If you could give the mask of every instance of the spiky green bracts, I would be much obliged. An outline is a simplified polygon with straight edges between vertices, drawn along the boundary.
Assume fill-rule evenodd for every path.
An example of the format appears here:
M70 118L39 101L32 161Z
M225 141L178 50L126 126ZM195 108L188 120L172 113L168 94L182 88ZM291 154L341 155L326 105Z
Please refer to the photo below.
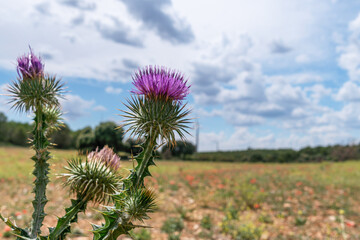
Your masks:
M48 161L50 158L50 154L48 150L49 144L49 133L58 127L59 118L61 114L59 108L59 99L63 92L63 84L57 79L44 74L44 66L39 57L35 56L30 48L30 53L17 59L17 69L19 77L9 86L8 91L10 93L12 108L21 112L34 112L34 128L32 132L33 139L31 139L32 147L35 151L35 155L31 158L35 163L33 174L35 178L33 190L35 197L32 203L34 208L32 224L29 234L31 238L35 238L41 233L40 229L45 216L44 208L47 202L46 193L46 187L49 181L48 175L49 173L49 166Z

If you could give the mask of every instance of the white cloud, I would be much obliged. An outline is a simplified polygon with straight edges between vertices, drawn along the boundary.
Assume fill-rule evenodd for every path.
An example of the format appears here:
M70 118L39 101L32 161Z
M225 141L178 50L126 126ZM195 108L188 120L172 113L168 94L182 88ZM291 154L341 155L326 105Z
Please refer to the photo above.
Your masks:
M306 63L310 62L310 57L309 59L308 55L304 54L299 54L301 55L296 56L295 61L298 63Z
M112 94L120 94L123 90L120 88L115 88L111 86L107 86L109 87L106 87L105 92Z
M349 81L348 81L340 88L338 93L335 95L335 99L339 100L340 101L348 101L346 102L360 101L360 86L353 82Z
M360 81L360 39L359 41L360 33L360 13L355 19L349 23L349 29L350 33L347 41L336 49L341 53L338 60L339 66L346 70L351 80L356 81Z
M103 112L108 110L104 107L105 106L100 105L98 105L94 107L93 109L94 111Z
M85 116L89 116L91 112L92 109L93 111L93 105L95 104L95 100L86 100L77 95L68 94L63 97L65 98L60 100L60 101L64 114L64 118L70 121L75 120L81 117Z

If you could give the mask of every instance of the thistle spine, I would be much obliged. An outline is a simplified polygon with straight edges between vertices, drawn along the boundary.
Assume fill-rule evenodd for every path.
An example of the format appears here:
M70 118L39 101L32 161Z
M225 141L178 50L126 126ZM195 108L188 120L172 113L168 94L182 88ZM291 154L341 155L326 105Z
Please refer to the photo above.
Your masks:
M50 159L50 154L47 149L49 145L48 140L46 136L46 131L48 127L46 123L46 116L43 111L41 104L37 104L34 121L35 121L35 124L33 132L34 137L33 142L33 147L36 153L32 158L35 162L35 168L33 174L36 178L34 182L34 187L33 192L35 193L35 197L32 203L34 208L34 213L33 211L32 218L31 237L36 238L41 232L40 228L41 228L44 218L46 215L44 210L45 206L48 201L46 195L46 188L49 181L48 175L49 173L49 165L47 161Z

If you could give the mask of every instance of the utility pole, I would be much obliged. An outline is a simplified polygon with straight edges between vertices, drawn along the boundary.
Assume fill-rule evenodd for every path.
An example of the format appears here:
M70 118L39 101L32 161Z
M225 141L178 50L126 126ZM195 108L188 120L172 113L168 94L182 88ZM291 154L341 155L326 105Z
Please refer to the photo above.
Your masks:
M196 138L196 152L198 152L199 142L199 133L200 125L198 120L197 118L195 124Z

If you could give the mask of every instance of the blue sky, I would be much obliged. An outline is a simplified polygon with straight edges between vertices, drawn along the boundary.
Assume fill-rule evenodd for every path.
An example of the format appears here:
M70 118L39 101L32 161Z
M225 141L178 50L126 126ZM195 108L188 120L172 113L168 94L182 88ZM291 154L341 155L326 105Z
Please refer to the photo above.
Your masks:
M0 87L3 93L6 85L16 78L16 58L28 51L28 44L41 55L45 63L46 71L62 78L68 88L66 99L61 102L66 122L75 130L89 125L94 127L101 121L111 120L121 123L118 109L122 109L131 88L131 75L137 68L149 65L161 65L180 70L188 77L192 87L188 102L200 124L200 151L207 151L226 150L253 148L298 148L309 146L360 142L360 2L351 0L271 0L226 0L222 1L208 0L102 0L57 0L52 1L30 0L2 1L0 10ZM11 120L31 121L29 117L10 111L6 96L0 96L0 111L5 112ZM194 141L194 137L189 136L189 140Z

